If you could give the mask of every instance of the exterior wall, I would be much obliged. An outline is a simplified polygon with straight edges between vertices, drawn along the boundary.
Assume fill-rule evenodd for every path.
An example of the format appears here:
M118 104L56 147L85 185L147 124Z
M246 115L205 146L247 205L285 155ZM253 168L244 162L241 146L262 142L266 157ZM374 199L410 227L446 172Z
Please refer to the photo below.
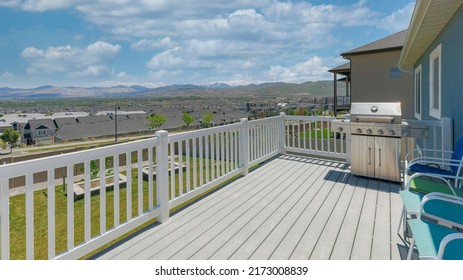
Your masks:
M401 51L389 51L391 52L376 53L350 56L351 62L351 88L352 92L351 96L352 102L402 102L402 112L403 118L413 118L413 75L409 73L401 72L401 76L397 77L391 77L390 69L397 69L398 62Z
M454 141L463 134L463 46L463 8L460 8L442 32L438 36L414 66L416 69L421 63L422 69L422 120L429 119L437 119L429 115L430 93L429 82L430 72L430 53L441 43L441 117L447 117L453 119L454 129Z

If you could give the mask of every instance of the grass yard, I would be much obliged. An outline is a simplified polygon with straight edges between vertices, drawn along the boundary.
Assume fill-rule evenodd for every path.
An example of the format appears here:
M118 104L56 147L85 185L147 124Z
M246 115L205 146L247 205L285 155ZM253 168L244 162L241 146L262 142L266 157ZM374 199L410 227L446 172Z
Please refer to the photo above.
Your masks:
M26 255L26 241L25 228L26 224L25 209L25 195L18 195L10 198L10 242L12 245L10 251L10 259L25 259ZM46 190L34 191L34 253L35 259L47 259L48 253L48 241L47 234L48 230L47 219L47 198L48 194ZM57 186L55 189L55 201L56 253L58 254L66 250L67 246L67 202L66 191L63 191L63 186ZM81 244L84 240L84 199L74 201L74 244ZM100 234L100 195L98 194L91 197L91 233L92 237ZM114 191L106 191L106 228L111 229L114 225ZM132 169L132 194L129 198L132 203L132 217L139 215L138 210L138 173L136 169ZM125 222L127 218L127 188L121 188L119 201L120 209L120 215L119 219L120 223ZM148 182L143 181L143 211L148 210ZM156 205L156 180L153 180L153 197L154 205ZM179 174L175 173L176 194L179 192ZM183 174L183 184L184 192L186 192L186 172L184 169ZM193 165L191 161L190 167L191 177L191 186L193 186ZM125 235L126 236L155 221L155 219ZM171 212L192 202L195 198L170 211ZM203 168L203 177L205 183L205 171L206 167L204 163ZM211 164L215 161L209 160L209 169L211 172ZM199 160L197 157L197 171L200 167ZM236 179L234 178L221 185L227 184L230 181ZM123 238L121 237L112 243ZM108 244L104 247L107 247L112 244ZM199 181L199 171L198 173L198 183ZM185 163L186 157L183 158ZM218 186L213 189L220 188ZM221 163L218 163L219 168ZM171 179L169 176L169 183Z

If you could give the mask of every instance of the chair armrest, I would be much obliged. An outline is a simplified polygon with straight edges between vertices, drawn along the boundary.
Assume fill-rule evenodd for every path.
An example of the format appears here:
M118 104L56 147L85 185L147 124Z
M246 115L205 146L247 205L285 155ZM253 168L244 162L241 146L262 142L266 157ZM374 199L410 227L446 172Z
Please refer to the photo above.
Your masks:
M422 200L420 208L421 212L425 212L422 210L424 209L424 205L430 201L435 200L439 200L460 205L463 206L463 198L461 198L455 195L451 195L443 193L435 192L425 195Z
M405 169L404 173L407 174L409 173L411 167L415 164L424 164L422 165L431 164L439 164L439 166L448 167L463 167L463 161L459 160L441 159L436 160L435 158L429 158L424 159L420 158L417 158L409 162L406 162Z
M418 157L422 157L423 156L423 152L435 152L440 153L451 154L454 152L449 150L445 150L429 149L417 148L412 150L407 153L404 159L405 161L409 160L409 156L415 153L417 153L421 156Z
M459 232L457 233L453 233L448 235L443 238L440 244L437 256L438 259L442 259L444 255L445 250L448 244L453 241L459 239L463 239L463 233Z
M452 187L447 179L440 175L431 174L427 173L416 173L411 176L404 186L404 190L409 190L410 185L413 179L417 178L418 177L429 177L437 179L443 181L450 189L453 194L455 194L453 187Z

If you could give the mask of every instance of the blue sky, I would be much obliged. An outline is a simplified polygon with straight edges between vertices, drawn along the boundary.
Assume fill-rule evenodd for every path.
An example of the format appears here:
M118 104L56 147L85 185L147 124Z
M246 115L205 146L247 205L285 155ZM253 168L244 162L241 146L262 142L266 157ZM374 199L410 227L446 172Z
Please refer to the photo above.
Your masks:
M108 86L137 84L152 87L173 84L200 84L223 82L235 85L273 81L294 82L298 83L333 78L326 70L344 62L338 54L407 28L412 14L415 1L410 0L300 1L226 0L0 0L0 87L34 87L48 84L58 86Z

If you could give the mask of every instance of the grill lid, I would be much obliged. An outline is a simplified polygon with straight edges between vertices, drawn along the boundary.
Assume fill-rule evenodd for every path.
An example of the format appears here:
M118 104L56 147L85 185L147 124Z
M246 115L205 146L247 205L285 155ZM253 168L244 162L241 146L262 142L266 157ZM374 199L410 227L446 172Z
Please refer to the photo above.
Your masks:
M358 102L353 102L351 105L351 121L358 122L367 122L390 123L401 123L401 102L380 102L376 103Z

